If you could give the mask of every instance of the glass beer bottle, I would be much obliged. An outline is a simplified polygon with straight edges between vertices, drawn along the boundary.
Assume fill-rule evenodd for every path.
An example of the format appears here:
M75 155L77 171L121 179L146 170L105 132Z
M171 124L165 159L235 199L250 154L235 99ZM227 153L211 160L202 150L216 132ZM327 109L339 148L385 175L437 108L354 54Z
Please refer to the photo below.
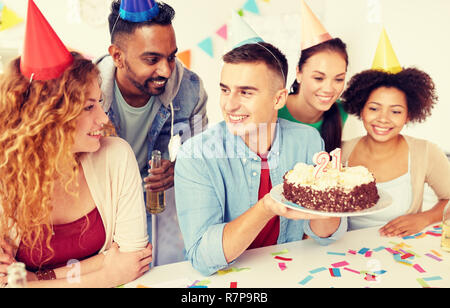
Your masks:
M441 244L441 248L446 251L450 252L450 202L448 202L444 210L443 215L442 231Z
M147 189L146 194L146 207L148 212L152 214L157 214L163 212L165 209L165 191L157 192L153 192ZM157 150L152 151L150 174L152 169L161 167L161 151Z

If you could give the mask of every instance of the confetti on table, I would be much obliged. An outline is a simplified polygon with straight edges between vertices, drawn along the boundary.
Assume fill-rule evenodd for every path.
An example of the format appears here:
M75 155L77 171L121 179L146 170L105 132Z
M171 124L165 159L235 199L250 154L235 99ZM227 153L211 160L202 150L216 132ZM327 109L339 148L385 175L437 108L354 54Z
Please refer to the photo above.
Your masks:
M431 250L432 253L439 257L442 257L442 255L436 251L435 250Z
M320 267L309 271L309 273L313 274L323 271L327 270L328 269L324 267Z
M139 284L135 287L138 288L151 288L146 286L140 284Z
M233 272L239 272L245 270L249 270L250 268L246 267L248 268L231 268L223 270L219 270L217 273L219 274L217 275L223 275Z
M401 256L401 259L407 259L411 257L414 257L414 254L409 253L405 253L405 254Z
M201 282L199 280L195 280L192 284L187 286L189 288L194 286L199 282Z
M424 288L429 288L430 286L421 278L417 278L416 281Z
M358 274L360 274L360 271L355 270L347 267L344 267L344 271L345 270Z
M237 282L230 282L230 288L237 288Z
M332 255L336 255L343 256L347 255L345 253L337 252L328 251L327 254Z
M292 258L287 258L279 256L275 256L274 258L279 260L286 261L292 261Z
M440 276L433 276L431 277L423 277L422 279L425 281L431 281L438 280L442 280L442 277Z
M283 271L284 270L287 268L285 263L283 262L279 262L281 263L278 263L279 268Z
M427 231L426 234L439 237L443 234L441 232Z
M430 253L426 253L425 255L436 260L437 261L442 261L442 259Z
M408 236L405 236L401 238L403 239L412 239L416 237L412 235Z
M385 247L383 246L379 246L381 247L378 247L372 250L375 252L378 252L385 249Z
M427 272L418 264L414 264L413 267L415 269L421 273Z
M345 266L350 264L349 263L345 261L341 261L343 262L339 262L332 264L331 265L336 268L339 267Z
M330 275L333 277L341 277L341 274L339 268L329 268Z
M372 255L372 251L368 250L370 251L368 251L365 253L365 257L371 257Z
M356 251L354 250L350 250L349 248L348 253L355 255L356 255Z
M198 286L207 285L211 283L211 281L207 279L200 281L196 284Z
M206 285L210 283L210 282L211 281L206 279L201 281L199 280L195 280L192 284L187 286L189 288L198 287L198 288L202 287L206 287Z
M358 252L358 253L363 255L371 249L367 248L361 248Z
M390 248L385 248L385 250L386 250L392 254L395 254L393 255L398 254L399 254L401 253Z
M375 279L377 279L375 275L367 274L366 275L364 279L368 281L378 281Z
M310 280L314 278L312 275L309 275L305 277L302 281L298 282L299 284L304 285L310 281Z
M271 253L272 256L275 256L283 254L287 254L289 251L286 249L283 250L278 252Z
M380 270L378 271L372 272L377 275L381 275L387 272L386 270Z

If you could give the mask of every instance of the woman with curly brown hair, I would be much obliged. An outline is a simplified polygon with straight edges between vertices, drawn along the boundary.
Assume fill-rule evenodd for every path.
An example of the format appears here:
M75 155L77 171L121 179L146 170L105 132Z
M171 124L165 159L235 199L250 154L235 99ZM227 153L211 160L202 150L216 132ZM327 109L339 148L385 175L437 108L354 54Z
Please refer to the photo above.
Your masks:
M393 204L387 209L379 213L366 216L349 218L349 229L353 229L381 225L380 234L386 236L405 236L417 233L430 224L441 221L442 212L450 197L450 165L445 154L434 144L428 141L401 134L401 130L406 123L422 122L430 115L433 107L437 100L434 83L428 74L415 68L408 68L396 73L391 73L378 70L367 70L353 76L342 96L344 100L344 107L346 111L359 117L362 121L367 132L365 136L356 138L343 143L342 158L350 166L362 165L368 168L375 176L378 188L387 191L393 199ZM428 183L437 196L438 201L430 210L422 211L424 183Z
M7 281L7 267L14 262L22 262L26 265L28 286L33 287L112 287L134 280L146 271L152 258L146 230L146 218L141 179L133 151L123 139L103 136L104 127L108 119L101 106L102 96L98 69L92 62L75 53L69 53L31 0L28 9L27 31L29 26L33 26L32 18L40 19L35 24L43 25L44 30L33 27L34 37L38 34L48 35L33 47L26 35L23 55L12 62L0 81L0 286ZM50 48L40 45L43 40Z

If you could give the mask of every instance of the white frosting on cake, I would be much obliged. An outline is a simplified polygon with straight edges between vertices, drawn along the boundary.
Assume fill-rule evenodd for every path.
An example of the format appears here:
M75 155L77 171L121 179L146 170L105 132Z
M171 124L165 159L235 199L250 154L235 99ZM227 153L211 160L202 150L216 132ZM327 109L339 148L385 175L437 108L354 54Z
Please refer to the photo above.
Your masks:
M344 189L344 191L350 191L356 186L363 184L367 184L375 180L374 178L368 169L362 166L349 167L341 168L341 172L334 168L330 168L330 165L325 168L325 172L321 172L317 178L314 177L314 166L303 163L297 163L292 170L288 171L285 177L288 183L298 186L309 186L314 189L319 190L326 190L333 187L337 188L339 187Z

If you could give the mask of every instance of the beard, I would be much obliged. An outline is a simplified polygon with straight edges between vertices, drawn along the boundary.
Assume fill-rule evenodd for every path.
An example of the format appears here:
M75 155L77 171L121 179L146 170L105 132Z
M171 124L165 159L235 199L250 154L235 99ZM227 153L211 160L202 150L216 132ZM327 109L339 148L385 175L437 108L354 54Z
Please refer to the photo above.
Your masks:
M162 77L163 76L151 77L147 78L143 83L138 82L136 79L136 75L127 63L125 61L125 65L127 72L126 77L141 93L145 95L156 96L160 95L165 92L165 90L167 83L168 78ZM164 85L162 86L156 87L152 87L152 83L155 81L165 81Z

